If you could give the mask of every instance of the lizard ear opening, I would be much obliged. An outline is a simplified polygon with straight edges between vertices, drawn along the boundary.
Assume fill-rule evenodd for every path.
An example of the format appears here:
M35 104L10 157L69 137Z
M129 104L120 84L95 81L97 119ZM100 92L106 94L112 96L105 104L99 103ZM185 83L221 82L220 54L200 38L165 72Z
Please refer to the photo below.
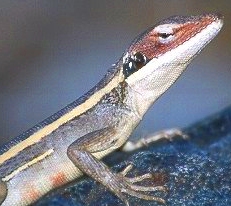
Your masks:
M137 69L138 69L142 68L145 64L146 66L147 60L147 59L145 55L139 52L138 52L133 56Z
M126 55L123 61L123 73L126 79L128 77L135 72L147 64L148 61L145 55L140 52L139 52L135 53L136 54L130 56Z

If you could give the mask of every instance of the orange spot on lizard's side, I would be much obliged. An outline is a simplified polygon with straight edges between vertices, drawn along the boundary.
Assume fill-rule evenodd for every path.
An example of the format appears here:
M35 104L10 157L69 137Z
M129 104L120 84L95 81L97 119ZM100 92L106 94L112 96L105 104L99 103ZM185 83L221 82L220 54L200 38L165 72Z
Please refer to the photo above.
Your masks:
M64 172L60 172L54 175L50 178L51 183L53 186L54 187L60 186L67 182L67 180L66 176Z
M29 203L33 202L35 201L41 197L41 195L40 193L37 189L36 190L34 186L30 185L29 186L27 185L28 186L25 192L24 193L23 197L24 201L22 202Z
M29 195L29 196L32 200L36 200L40 197L40 193L35 189L32 189L28 195Z

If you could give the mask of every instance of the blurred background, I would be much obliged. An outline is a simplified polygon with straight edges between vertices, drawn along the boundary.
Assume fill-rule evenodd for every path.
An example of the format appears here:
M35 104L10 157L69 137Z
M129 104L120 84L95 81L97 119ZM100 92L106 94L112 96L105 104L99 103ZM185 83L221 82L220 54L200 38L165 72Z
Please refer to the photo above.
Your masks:
M121 56L123 51L137 35L160 20L173 15L185 15L200 14L204 12L221 12L225 17L225 25L216 39L198 56L179 80L150 110L132 136L141 137L165 128L180 127L186 126L229 105L231 101L231 2L227 0L219 1L215 0L205 1L194 0L174 1L165 0L159 1L141 0L130 0L125 1L121 0L112 1L104 0L98 1L74 0L63 1L26 0L22 1L0 1L0 142L5 142L26 130L65 106L86 92L97 83L109 67Z

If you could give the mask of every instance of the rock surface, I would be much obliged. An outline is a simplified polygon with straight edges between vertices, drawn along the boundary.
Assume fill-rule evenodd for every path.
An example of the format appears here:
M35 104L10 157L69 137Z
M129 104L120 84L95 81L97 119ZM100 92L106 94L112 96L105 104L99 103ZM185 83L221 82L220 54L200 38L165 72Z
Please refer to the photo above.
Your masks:
M141 149L133 153L128 153L118 152L106 158L107 165L111 165L114 171L120 171L128 164L132 162L134 166L133 170L128 174L129 176L140 175L149 172L153 174L153 178L145 182L147 184L164 185L168 188L168 192L153 192L154 195L165 199L167 205L175 206L182 205L211 205L224 206L231 205L231 106L220 112L182 130L190 137L186 140L177 137L172 141L162 140L157 143ZM120 200L102 186L91 179L91 178L85 177L73 185L59 190L50 194L43 198L34 205L39 206L47 205L52 206L82 206L86 205L95 206L104 206L108 205L113 206L120 205L124 205ZM153 201L146 201L128 196L129 200L131 206L142 205L147 206L162 205Z

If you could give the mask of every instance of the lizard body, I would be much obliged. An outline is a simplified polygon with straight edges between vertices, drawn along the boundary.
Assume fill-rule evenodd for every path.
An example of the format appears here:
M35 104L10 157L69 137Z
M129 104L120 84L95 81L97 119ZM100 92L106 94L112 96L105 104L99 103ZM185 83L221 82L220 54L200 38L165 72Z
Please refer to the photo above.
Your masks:
M145 191L165 190L163 187L144 187L138 186L125 177L126 172L117 174L111 171L100 159L125 144L129 136L141 120L148 109L179 77L191 61L217 34L223 25L223 17L217 14L205 14L198 16L174 16L160 22L136 38L117 62L111 68L97 85L84 95L58 112L17 137L5 145L0 150L0 201L4 206L13 205L26 205L31 204L50 191L78 178L84 174L88 175L103 184L128 205L125 194L131 195L148 200L165 201L160 198L145 194Z

